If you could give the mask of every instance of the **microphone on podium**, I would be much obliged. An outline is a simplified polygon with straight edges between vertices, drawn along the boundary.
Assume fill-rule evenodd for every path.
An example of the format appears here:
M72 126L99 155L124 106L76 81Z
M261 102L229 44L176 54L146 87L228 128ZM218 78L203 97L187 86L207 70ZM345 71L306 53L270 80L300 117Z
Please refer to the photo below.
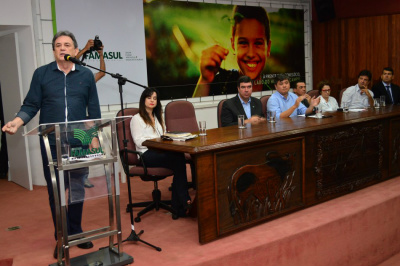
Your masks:
M72 62L76 64L86 66L86 64L82 62L78 59L69 55L70 54L65 54L64 57L65 60L68 61Z

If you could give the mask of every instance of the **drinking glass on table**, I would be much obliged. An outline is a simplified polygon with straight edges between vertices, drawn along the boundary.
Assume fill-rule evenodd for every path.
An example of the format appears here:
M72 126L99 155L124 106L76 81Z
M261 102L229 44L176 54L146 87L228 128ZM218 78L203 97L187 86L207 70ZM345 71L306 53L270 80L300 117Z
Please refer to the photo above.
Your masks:
M206 121L199 121L199 136L205 136L207 135L206 130Z
M385 107L385 95L381 95L380 98L380 105L381 107Z
M346 103L342 103L342 106L343 112L347 113L348 111L349 113L349 103L345 102Z
M376 108L380 108L380 99L376 98L374 100L374 107Z
M316 118L322 118L322 107L315 107L315 114Z
M276 111L268 111L267 115L268 117L268 122L273 123L277 122L276 121Z
M241 129L246 128L245 123L244 115L238 115L238 128Z

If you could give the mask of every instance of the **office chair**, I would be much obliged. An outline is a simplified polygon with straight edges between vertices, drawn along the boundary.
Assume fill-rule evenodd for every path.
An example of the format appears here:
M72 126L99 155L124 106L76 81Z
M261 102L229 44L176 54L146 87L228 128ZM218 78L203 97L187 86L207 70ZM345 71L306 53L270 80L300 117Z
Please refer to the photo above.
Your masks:
M338 103L341 108L342 106L342 102L341 104L342 96L344 92L347 88L344 88L340 90L339 98L339 102Z
M137 222L141 222L141 216L153 209L158 210L161 208L171 212L173 220L178 218L177 212L170 206L172 201L167 201L161 200L161 192L158 188L158 181L159 181L173 175L173 171L169 169L161 167L146 167L142 159L142 153L137 151L136 152L136 147L131 134L130 124L131 118L125 119L125 130L126 138L128 141L126 151L124 145L123 122L117 123L117 134L120 157L124 171L127 177L128 189L128 195L131 200L132 198L130 180L131 177L139 176L143 182L152 181L154 184L154 188L152 192L152 201L128 204L126 210L128 212L132 211L132 208L137 207L146 207L139 212L134 220ZM124 111L124 116L133 116L139 112L139 108L126 108ZM122 116L122 112L121 110L117 113L117 117Z
M270 95L265 95L260 98L260 99L262 106L262 111L265 118L267 118L267 107L266 107L268 100L270 97Z
M217 114L218 128L222 127L221 115L223 104L227 99L225 99L221 100L218 104L217 110Z
M199 130L194 107L192 103L188 101L179 100L170 102L166 106L164 112L166 128L167 132L171 132L175 131L182 132L198 132ZM190 165L192 177L192 182L188 182L189 188L195 188L195 170L194 163L189 153L185 153L186 163Z
M319 95L319 90L311 90L306 93L311 97L311 98L315 96L316 99L320 94Z

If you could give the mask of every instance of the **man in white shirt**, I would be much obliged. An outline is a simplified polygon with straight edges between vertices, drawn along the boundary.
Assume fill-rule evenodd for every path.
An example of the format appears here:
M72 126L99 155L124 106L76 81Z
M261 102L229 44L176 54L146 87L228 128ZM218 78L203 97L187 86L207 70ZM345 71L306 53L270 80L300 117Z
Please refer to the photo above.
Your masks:
M358 83L354 86L348 87L343 93L341 103L341 108L345 102L350 109L359 109L368 108L369 106L374 107L374 98L373 100L374 95L372 91L367 88L372 77L371 71L367 70L362 70L358 76Z

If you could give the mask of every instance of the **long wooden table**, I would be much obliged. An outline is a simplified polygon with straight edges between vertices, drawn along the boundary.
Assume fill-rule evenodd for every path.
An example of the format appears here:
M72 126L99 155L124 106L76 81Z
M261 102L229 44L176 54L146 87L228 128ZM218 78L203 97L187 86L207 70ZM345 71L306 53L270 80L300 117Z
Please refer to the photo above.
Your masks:
M333 117L320 119L301 117L281 119L274 123L264 123L257 125L247 125L247 129L239 129L235 126L207 130L207 136L197 138L186 142L174 141L165 141L158 139L149 140L144 143L148 148L190 153L195 163L197 180L197 206L199 243L206 243L218 238L255 225L308 207L377 183L400 174L400 106L388 106L377 109L371 108L365 111L344 113L340 112L324 113Z

